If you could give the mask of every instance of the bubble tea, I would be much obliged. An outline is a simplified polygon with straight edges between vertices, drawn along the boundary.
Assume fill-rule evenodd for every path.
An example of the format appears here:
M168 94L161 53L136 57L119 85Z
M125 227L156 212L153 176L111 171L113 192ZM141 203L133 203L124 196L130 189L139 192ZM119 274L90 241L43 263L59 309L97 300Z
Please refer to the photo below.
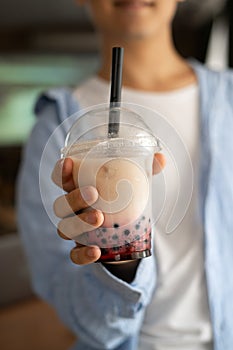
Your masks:
M120 114L120 120L119 131L116 137L108 138L109 116L110 110L108 106L101 106L91 110L79 118L68 133L65 146L62 152L62 157L70 157L73 161L73 177L75 185L82 190L86 186L94 186L98 192L98 200L87 210L94 209L102 210L104 217L103 224L98 228L70 238L83 245L98 245L101 250L100 262L121 261L144 258L151 255L151 228L152 224L151 209L151 188L152 168L154 153L160 150L158 141L139 115L128 109L121 107L112 108L111 113Z

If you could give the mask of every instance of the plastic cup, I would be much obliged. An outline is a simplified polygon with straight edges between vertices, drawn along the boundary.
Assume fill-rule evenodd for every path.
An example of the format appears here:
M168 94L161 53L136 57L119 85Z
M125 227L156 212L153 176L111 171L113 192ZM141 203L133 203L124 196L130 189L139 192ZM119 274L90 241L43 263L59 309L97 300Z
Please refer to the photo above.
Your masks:
M101 250L100 262L123 261L143 258L151 255L151 228L152 224L151 191L152 167L154 154L160 150L159 143L141 117L131 110L120 107L114 109L120 116L120 125L117 137L108 138L109 107L99 107L89 111L78 119L71 128L67 136L65 146L62 151L62 156L72 158L73 162L73 177L75 185L81 189L85 186L92 186L96 187L99 195L98 199L91 207L102 211L104 215L104 221L101 227L70 238L83 245L98 245Z

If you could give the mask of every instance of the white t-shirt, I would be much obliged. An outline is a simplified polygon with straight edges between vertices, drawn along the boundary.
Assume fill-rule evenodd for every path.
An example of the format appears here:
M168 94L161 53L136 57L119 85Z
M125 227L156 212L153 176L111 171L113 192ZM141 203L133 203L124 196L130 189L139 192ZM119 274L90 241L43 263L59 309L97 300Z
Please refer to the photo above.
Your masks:
M178 180L174 175L175 165L170 153L165 148L162 152L166 155L167 163L163 173L155 176L158 181L161 176L165 179L166 187L166 196L164 204L164 210L155 225L155 254L158 273L155 294L146 312L140 335L139 350L208 350L212 349L212 331L209 312L204 267L203 238L203 231L198 212L198 182L199 122L199 109L198 86L194 84L187 87L170 92L160 93L143 92L136 90L124 88L121 95L123 101L145 106L161 113L172 125L178 132L185 144L190 155L194 173L194 189L190 204L185 216L176 229L170 234L166 234L165 229L170 214L169 207L177 196ZM82 84L75 90L74 94L77 98L81 107L84 108L101 103L109 102L109 84L97 77L93 77ZM189 185L189 178L187 174L186 183L181 184L184 188ZM185 174L186 169L182 169Z

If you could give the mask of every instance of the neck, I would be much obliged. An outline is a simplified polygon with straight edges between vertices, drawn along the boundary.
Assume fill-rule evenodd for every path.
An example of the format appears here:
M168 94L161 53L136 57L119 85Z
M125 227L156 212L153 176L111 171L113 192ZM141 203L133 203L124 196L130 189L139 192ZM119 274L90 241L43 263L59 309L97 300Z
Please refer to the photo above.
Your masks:
M114 42L107 37L105 37L102 43L102 63L99 72L99 76L104 79L109 81L111 69L111 60L112 46L120 46L124 47L123 83L124 86L139 90L152 91L163 91L175 89L193 83L195 80L195 74L182 57L178 54L173 45L170 30L156 36L144 39L136 38L133 40L129 40L121 39Z

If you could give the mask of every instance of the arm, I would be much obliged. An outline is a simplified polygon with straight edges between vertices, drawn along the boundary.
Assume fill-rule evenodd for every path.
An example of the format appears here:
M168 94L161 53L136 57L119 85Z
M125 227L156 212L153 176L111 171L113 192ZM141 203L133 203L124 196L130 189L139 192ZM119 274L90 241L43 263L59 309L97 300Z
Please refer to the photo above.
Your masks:
M43 113L33 131L25 150L23 161L18 181L18 216L19 226L28 258L32 276L33 285L37 294L54 306L63 321L79 338L84 343L93 348L114 348L131 336L139 331L145 309L149 302L154 288L155 280L155 272L154 261L152 257L142 260L137 270L133 281L129 284L113 275L102 264L92 264L84 266L77 266L70 261L69 254L74 245L72 241L63 241L56 233L56 218L52 213L52 207L54 200L61 195L61 190L51 182L50 175L59 156L60 149L64 142L66 130L62 129L58 132L50 146L46 161L45 172L41 178L48 207L52 205L50 216L53 220L53 224L50 220L41 200L39 184L39 166L44 147L50 135L57 126L56 108L52 105L44 107Z

